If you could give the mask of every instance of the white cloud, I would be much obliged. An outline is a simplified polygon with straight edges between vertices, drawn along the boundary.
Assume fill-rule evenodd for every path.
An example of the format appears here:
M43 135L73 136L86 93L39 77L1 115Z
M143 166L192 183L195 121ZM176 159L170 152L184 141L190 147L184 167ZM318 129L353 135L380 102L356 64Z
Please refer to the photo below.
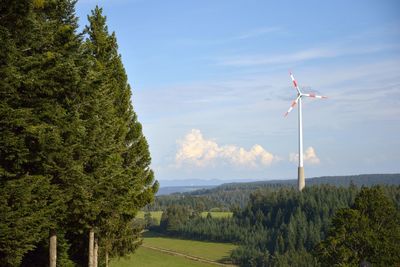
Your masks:
M179 148L175 158L178 168L184 164L194 165L200 167L213 166L218 163L226 162L230 164L247 167L267 166L273 163L273 161L278 160L276 156L266 150L261 146L257 144L255 145L249 150L233 145L220 146L215 141L204 139L200 130L196 129L192 129L184 138L183 140L178 141L179 145Z
M320 162L320 160L316 154L316 153L313 147L308 147L305 152L303 156L303 157L304 162L314 165L319 164ZM289 157L289 161L296 163L298 162L299 158L298 153L290 153Z

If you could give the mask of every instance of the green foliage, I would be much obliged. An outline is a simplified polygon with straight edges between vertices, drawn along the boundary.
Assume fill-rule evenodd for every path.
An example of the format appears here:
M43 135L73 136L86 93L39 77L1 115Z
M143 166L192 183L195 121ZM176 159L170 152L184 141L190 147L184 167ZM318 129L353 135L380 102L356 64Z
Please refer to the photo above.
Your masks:
M153 218L150 212L146 212L144 215L145 224L145 228L148 229L159 225L159 220L158 220L155 218Z
M353 205L359 190L354 184L347 188L324 185L308 187L301 193L290 187L267 188L257 191L250 195L250 200L245 208L236 210L232 218L218 219L197 217L189 218L182 216L182 221L176 222L172 232L161 228L166 234L192 239L229 242L237 242L241 246L232 252L231 257L234 262L242 266L320 266L312 253L315 246L326 237L333 215L339 210ZM395 200L399 200L400 187L387 186L382 188L386 195L390 195Z
M150 155L147 143L131 103L131 94L125 71L118 53L115 35L108 33L105 18L97 7L89 18L90 25L86 29L87 41L82 40L83 35L76 32L78 26L74 8L76 0L47 1L43 0L18 1L5 0L0 3L0 38L3 42L0 51L0 153L0 266L18 266L22 263L40 267L46 261L49 229L59 232L59 265L70 266L72 259L81 266L86 260L86 231L93 226L100 240L100 254L107 250L111 255L123 255L136 249L141 228L134 219L137 211L152 201L158 185L150 168Z
M183 206L169 206L166 211L164 211L161 217L160 225L160 229L163 231L171 232L172 233L176 231L186 223L189 219L192 213L189 209Z
M5 46L1 46L2 59L0 65L1 80L0 115L0 154L1 220L0 253L3 259L0 265L11 266L18 266L24 254L35 249L38 244L48 237L49 228L57 228L65 218L66 202L70 196L64 190L65 182L75 176L79 171L78 166L80 162L75 144L80 132L80 122L76 115L76 102L81 78L78 49L80 45L80 38L73 32L77 25L72 16L70 1L57 1L35 8L30 1L2 1L0 9L0 33ZM66 26L70 27L68 32L61 30Z
M232 211L245 208L250 199L250 195L257 190L266 189L277 190L281 188L297 188L297 180L280 180L264 181L244 183L228 183L209 189L201 189L189 192L157 196L155 202L147 206L146 210L154 211L163 210L172 205L180 205L189 206L193 209L204 211L212 211L211 209L216 208L222 211ZM365 175L341 176L335 176L311 178L306 179L307 187L317 185L331 185L339 187L360 186L370 186L378 184L387 185L400 185L400 174L363 174Z
M33 250L28 252L24 257L22 262L20 266L23 267L39 267L48 266L49 261L48 257L49 245L47 240L42 240ZM57 266L69 267L73 267L75 266L74 262L70 258L69 251L70 247L70 243L68 241L65 237L65 233L61 231L57 233Z
M353 205L349 208L342 209L337 212L332 220L332 224L326 239L317 246L316 253L320 260L324 265L337 266L349 265L350 266L358 266L362 261L366 261L378 266L394 266L400 264L400 213L393 202L385 195L383 189L379 187L362 188Z
M88 185L92 192L93 198L86 200L94 216L87 219L87 226L94 226L100 236L101 249L106 250L109 254L120 256L133 251L137 246L136 241L141 229L134 220L137 211L152 201L158 185L154 181L154 176L150 166L151 160L147 142L142 132L142 128L133 109L130 101L131 95L126 74L117 50L117 43L115 34L109 34L106 23L106 19L102 14L102 9L96 7L88 18L90 25L84 30L88 37L83 48L90 63L88 85L88 100L85 107L86 124L89 131L86 139L87 159L85 167L85 173L92 182Z
M49 179L38 176L24 176L17 179L1 182L0 189L0 206L1 204L0 215L1 220L0 229L0 266L19 266L24 254L34 249L38 242L47 236L49 224L48 218L52 215L52 201L46 196L50 189Z

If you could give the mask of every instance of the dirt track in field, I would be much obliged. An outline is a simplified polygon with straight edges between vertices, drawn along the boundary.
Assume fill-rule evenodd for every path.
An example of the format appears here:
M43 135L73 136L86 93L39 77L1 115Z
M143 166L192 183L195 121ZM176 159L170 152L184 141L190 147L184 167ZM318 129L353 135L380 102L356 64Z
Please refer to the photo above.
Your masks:
M215 265L217 266L234 267L237 265L226 264L215 261L210 260L208 259L192 256L181 253L174 251L169 250L155 247L142 244L141 246L146 248L158 251L164 253L177 256L184 257L191 260L202 262Z

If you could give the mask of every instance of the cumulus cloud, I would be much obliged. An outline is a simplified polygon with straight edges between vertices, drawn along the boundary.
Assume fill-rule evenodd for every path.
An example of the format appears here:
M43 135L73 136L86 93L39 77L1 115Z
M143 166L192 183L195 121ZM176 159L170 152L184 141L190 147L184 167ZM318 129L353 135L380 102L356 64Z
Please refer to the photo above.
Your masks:
M267 166L277 159L277 157L271 153L267 151L261 146L257 144L255 145L249 150L233 145L220 146L214 141L205 139L199 129L192 129L182 140L178 141L179 147L175 159L178 167L184 164L191 164L199 167L212 166L218 163L225 162L235 165L248 167Z
M308 147L305 152L303 156L304 163L305 162L315 165L320 163L320 160L317 156L315 151L313 147ZM289 158L290 161L296 163L298 162L299 158L298 153L290 153Z

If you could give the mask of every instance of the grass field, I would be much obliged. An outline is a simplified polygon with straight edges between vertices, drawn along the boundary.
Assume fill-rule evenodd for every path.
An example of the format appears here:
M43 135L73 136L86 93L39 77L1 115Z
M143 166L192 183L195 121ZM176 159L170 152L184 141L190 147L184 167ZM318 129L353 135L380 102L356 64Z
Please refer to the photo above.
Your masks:
M163 211L152 211L151 212L150 211L152 218L156 219L159 224L160 222ZM144 216L145 212L143 211L138 211L138 213L136 217L139 218L144 219Z
M215 218L225 218L232 217L232 212L210 212L212 217ZM151 216L156 219L159 224L160 222L163 211L151 211ZM143 211L139 211L136 217L139 218L144 219L144 216L145 212ZM201 214L202 217L206 217L208 213L207 211L203 212Z
M215 265L195 261L179 256L175 256L152 250L144 247L140 247L133 255L128 258L122 258L118 260L114 260L110 262L110 267L215 267Z
M213 219L214 218L225 218L232 217L233 213L231 212L210 212ZM208 213L207 211L203 212L201 214L202 217L206 217Z
M110 267L128 267L133 266L148 267L159 266L163 267L198 266L217 266L210 263L201 262L186 258L183 256L172 255L168 253L155 250L153 249L158 249L167 250L172 253L177 253L222 263L228 263L228 258L232 250L236 248L235 245L227 243L217 243L178 239L162 236L152 232L146 232L144 236L143 246L138 249L130 258L125 259L125 258L111 261ZM147 247L152 247L152 249Z
M145 235L143 244L146 245L163 249L165 249L181 253L187 255L203 258L210 260L217 261L223 261L229 256L231 251L237 247L234 244L197 241L180 239L177 239L154 235L152 237L151 233L146 236Z

